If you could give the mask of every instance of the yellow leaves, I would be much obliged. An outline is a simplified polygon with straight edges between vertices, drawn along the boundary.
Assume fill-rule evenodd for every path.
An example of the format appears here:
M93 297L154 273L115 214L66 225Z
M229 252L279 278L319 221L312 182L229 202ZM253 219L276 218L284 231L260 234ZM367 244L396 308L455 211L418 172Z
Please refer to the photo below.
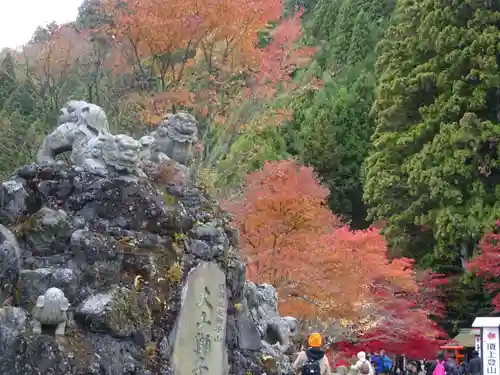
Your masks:
M182 268L179 262L174 262L170 268L168 269L166 277L171 283L178 283L181 281L182 277Z
M143 277L139 275L137 275L134 279L134 289L137 291L139 291L141 287L141 286L144 281Z

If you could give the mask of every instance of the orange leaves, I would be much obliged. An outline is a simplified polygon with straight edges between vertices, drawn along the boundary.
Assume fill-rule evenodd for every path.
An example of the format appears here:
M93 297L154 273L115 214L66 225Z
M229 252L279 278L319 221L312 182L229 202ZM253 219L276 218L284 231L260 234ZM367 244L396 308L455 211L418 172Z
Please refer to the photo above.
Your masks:
M133 57L133 62L144 74L144 61L150 59L152 71L161 78L164 89L165 87L165 74L171 70L172 75L171 80L180 80L181 72L174 73L176 64L185 64L194 39L199 37L198 24L192 14L186 13L186 8L172 1L158 0L130 0L125 4L118 4L113 0L105 0L103 4L103 11L112 19L112 24L107 26L108 32L112 32L115 39L123 46L129 47L121 52Z
M81 55L82 49L84 49L87 42L85 34L80 32L69 26L62 26L52 31L50 39L44 42L40 42L29 44L24 47L24 55L29 64L39 75L43 75L47 80L50 76L54 78L72 68Z
M183 7L176 6L175 2L160 0L128 0L125 5L116 6L116 1L110 1L104 2L104 9L111 17L114 23L115 36L119 39L127 38L137 47L137 51L145 58L155 53L165 53L184 46L186 42L190 37L189 19L185 15Z
M257 30L263 28L269 20L278 19L281 13L282 0L265 1L261 0L239 0L235 2L227 0L184 0L181 6L173 0L130 0L117 6L115 0L107 0L104 4L104 9L113 21L114 25L110 26L118 39L128 39L134 48L139 60L150 56L170 54L179 49L194 48L201 48L207 64L212 65L214 57L222 62L238 57L242 61L249 61L256 53L254 45ZM216 45L219 49L217 56L213 54ZM167 65L172 65L173 61L168 61Z
M403 258L395 260L387 259L387 245L383 237L376 228L353 232L325 206L329 190L320 185L313 170L292 160L276 162L266 162L262 170L248 174L243 195L239 200L224 203L222 207L233 213L233 224L239 228L242 247L248 263L248 276L255 281L272 283L278 290L282 313L309 320L338 321L347 319L355 325L370 320L375 326L389 317L397 316L403 310L414 309L413 317L426 321L427 316L423 308L421 289L415 279L412 260Z
M130 98L132 102L141 106L142 110L140 113L139 118L144 124L156 126L163 118L166 113L172 112L174 107L179 106L186 108L191 108L194 104L194 94L181 88L176 88L169 91L159 93L152 95L136 95Z
M264 48L261 54L261 60L258 78L260 82L271 85L291 81L291 74L297 67L301 67L307 64L316 51L315 47L300 48L296 48L295 43L301 38L302 34L301 16L303 11L296 13L291 17L282 21L272 32L272 40L270 44Z
M172 105L178 105L189 108L193 107L195 94L191 92L181 88L177 88L164 92L155 94L154 98L154 102L157 106L160 103L169 103Z
M367 313L367 309L371 304L378 303L381 291L391 290L395 287L410 291L417 291L411 268L404 268L398 263L389 261L386 256L387 250L385 239L374 229L370 229L362 231L351 231L345 226L336 229L331 233L321 237L313 244L314 248L303 257L302 261L309 269L310 282L309 287L314 290L321 290L323 294L316 297L327 301L329 308L320 315L332 318L347 318L355 321L363 318Z
M302 268L306 265L303 260L314 251L311 247L317 237L340 225L340 220L333 215L324 204L329 191L317 182L315 173L311 168L298 165L294 159L279 162L266 162L262 170L252 173L247 177L244 195L240 201L225 204L225 208L234 214L234 223L240 230L244 252L247 256L249 276L258 282L270 282L282 292L282 297L294 290L304 290L308 285L310 274Z

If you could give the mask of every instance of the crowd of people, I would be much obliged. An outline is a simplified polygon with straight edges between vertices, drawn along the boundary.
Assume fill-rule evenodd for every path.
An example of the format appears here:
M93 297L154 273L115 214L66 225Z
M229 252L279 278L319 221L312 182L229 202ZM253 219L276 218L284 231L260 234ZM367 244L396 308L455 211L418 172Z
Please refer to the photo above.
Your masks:
M447 357L445 351L440 351L434 360L408 360L403 356L393 361L383 349L376 353L366 353L362 351L357 354L357 360L353 363L346 363L347 365L337 363L337 372L345 374L348 372L354 375L481 375L482 366L482 362L477 351L472 351L470 358L458 365L452 356ZM332 373L330 363L323 349L323 341L322 336L318 333L313 333L308 337L307 348L299 352L294 364L296 375L329 375ZM339 371L341 367L345 371Z

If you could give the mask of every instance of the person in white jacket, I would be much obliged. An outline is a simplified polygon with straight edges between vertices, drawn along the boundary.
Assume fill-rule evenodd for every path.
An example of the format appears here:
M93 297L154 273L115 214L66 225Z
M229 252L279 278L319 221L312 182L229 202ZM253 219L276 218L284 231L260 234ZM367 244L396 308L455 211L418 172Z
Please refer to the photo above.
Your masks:
M367 363L369 367L369 371L368 375L374 375L374 371L373 367L370 362L366 359L366 353L362 351L357 354L357 356L358 360L355 365L354 364L351 368L351 370L356 370L356 374L360 374L361 365L366 362Z

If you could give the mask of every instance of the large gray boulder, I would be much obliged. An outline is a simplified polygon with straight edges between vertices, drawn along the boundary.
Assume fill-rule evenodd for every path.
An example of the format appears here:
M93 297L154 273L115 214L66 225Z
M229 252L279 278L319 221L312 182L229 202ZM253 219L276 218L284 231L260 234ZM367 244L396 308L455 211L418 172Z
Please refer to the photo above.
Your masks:
M178 310L179 294L183 277L183 244L177 238L189 232L197 219L192 214L201 208L194 201L189 213L182 205L182 188L168 199L169 193L147 179L126 179L119 175L91 173L78 166L66 166L59 163L21 167L3 186L19 186L15 189L3 189L3 203L0 207L0 221L6 225L0 227L0 275L6 307L0 310L0 371L1 375L69 374L136 375L167 374L169 370L169 358L161 358L156 345L169 333ZM30 314L40 296L50 288L60 288L69 301L69 320L64 337L59 338L54 335L54 330L42 324L42 334L33 333L33 320ZM21 190L25 204L12 205ZM202 193L191 189L192 196Z
M206 333L215 334L220 346L211 366L222 365L223 373L238 375L259 374L263 372L262 354L267 353L266 327L274 327L282 338L276 353L280 360L288 337L277 311L277 296L267 287L255 286L258 308L247 301L249 294L245 279L245 264L239 257L235 237L228 218L202 191L190 184L159 185L148 179L128 179L118 174L90 172L78 166L66 166L60 162L40 165L34 164L20 168L12 177L18 189L3 190L4 204L0 206L0 244L1 279L8 287L4 290L6 307L0 310L0 374L5 375L71 374L130 375L173 374L172 357L176 341L181 348L186 345L180 335L191 334L192 330L178 329L179 322L191 319L180 313L181 301L187 298L188 275L203 264L211 264L222 273L224 281L218 282L217 307L217 317L202 318L223 324ZM68 320L64 337L55 337L53 328L42 325L42 333L33 332L33 319L30 314L40 296L50 288L59 288L69 301ZM214 289L212 275L197 285L206 285ZM10 203L19 198L19 191L23 192L24 203L14 206ZM191 306L184 315L194 313ZM15 185L8 181L3 186Z

